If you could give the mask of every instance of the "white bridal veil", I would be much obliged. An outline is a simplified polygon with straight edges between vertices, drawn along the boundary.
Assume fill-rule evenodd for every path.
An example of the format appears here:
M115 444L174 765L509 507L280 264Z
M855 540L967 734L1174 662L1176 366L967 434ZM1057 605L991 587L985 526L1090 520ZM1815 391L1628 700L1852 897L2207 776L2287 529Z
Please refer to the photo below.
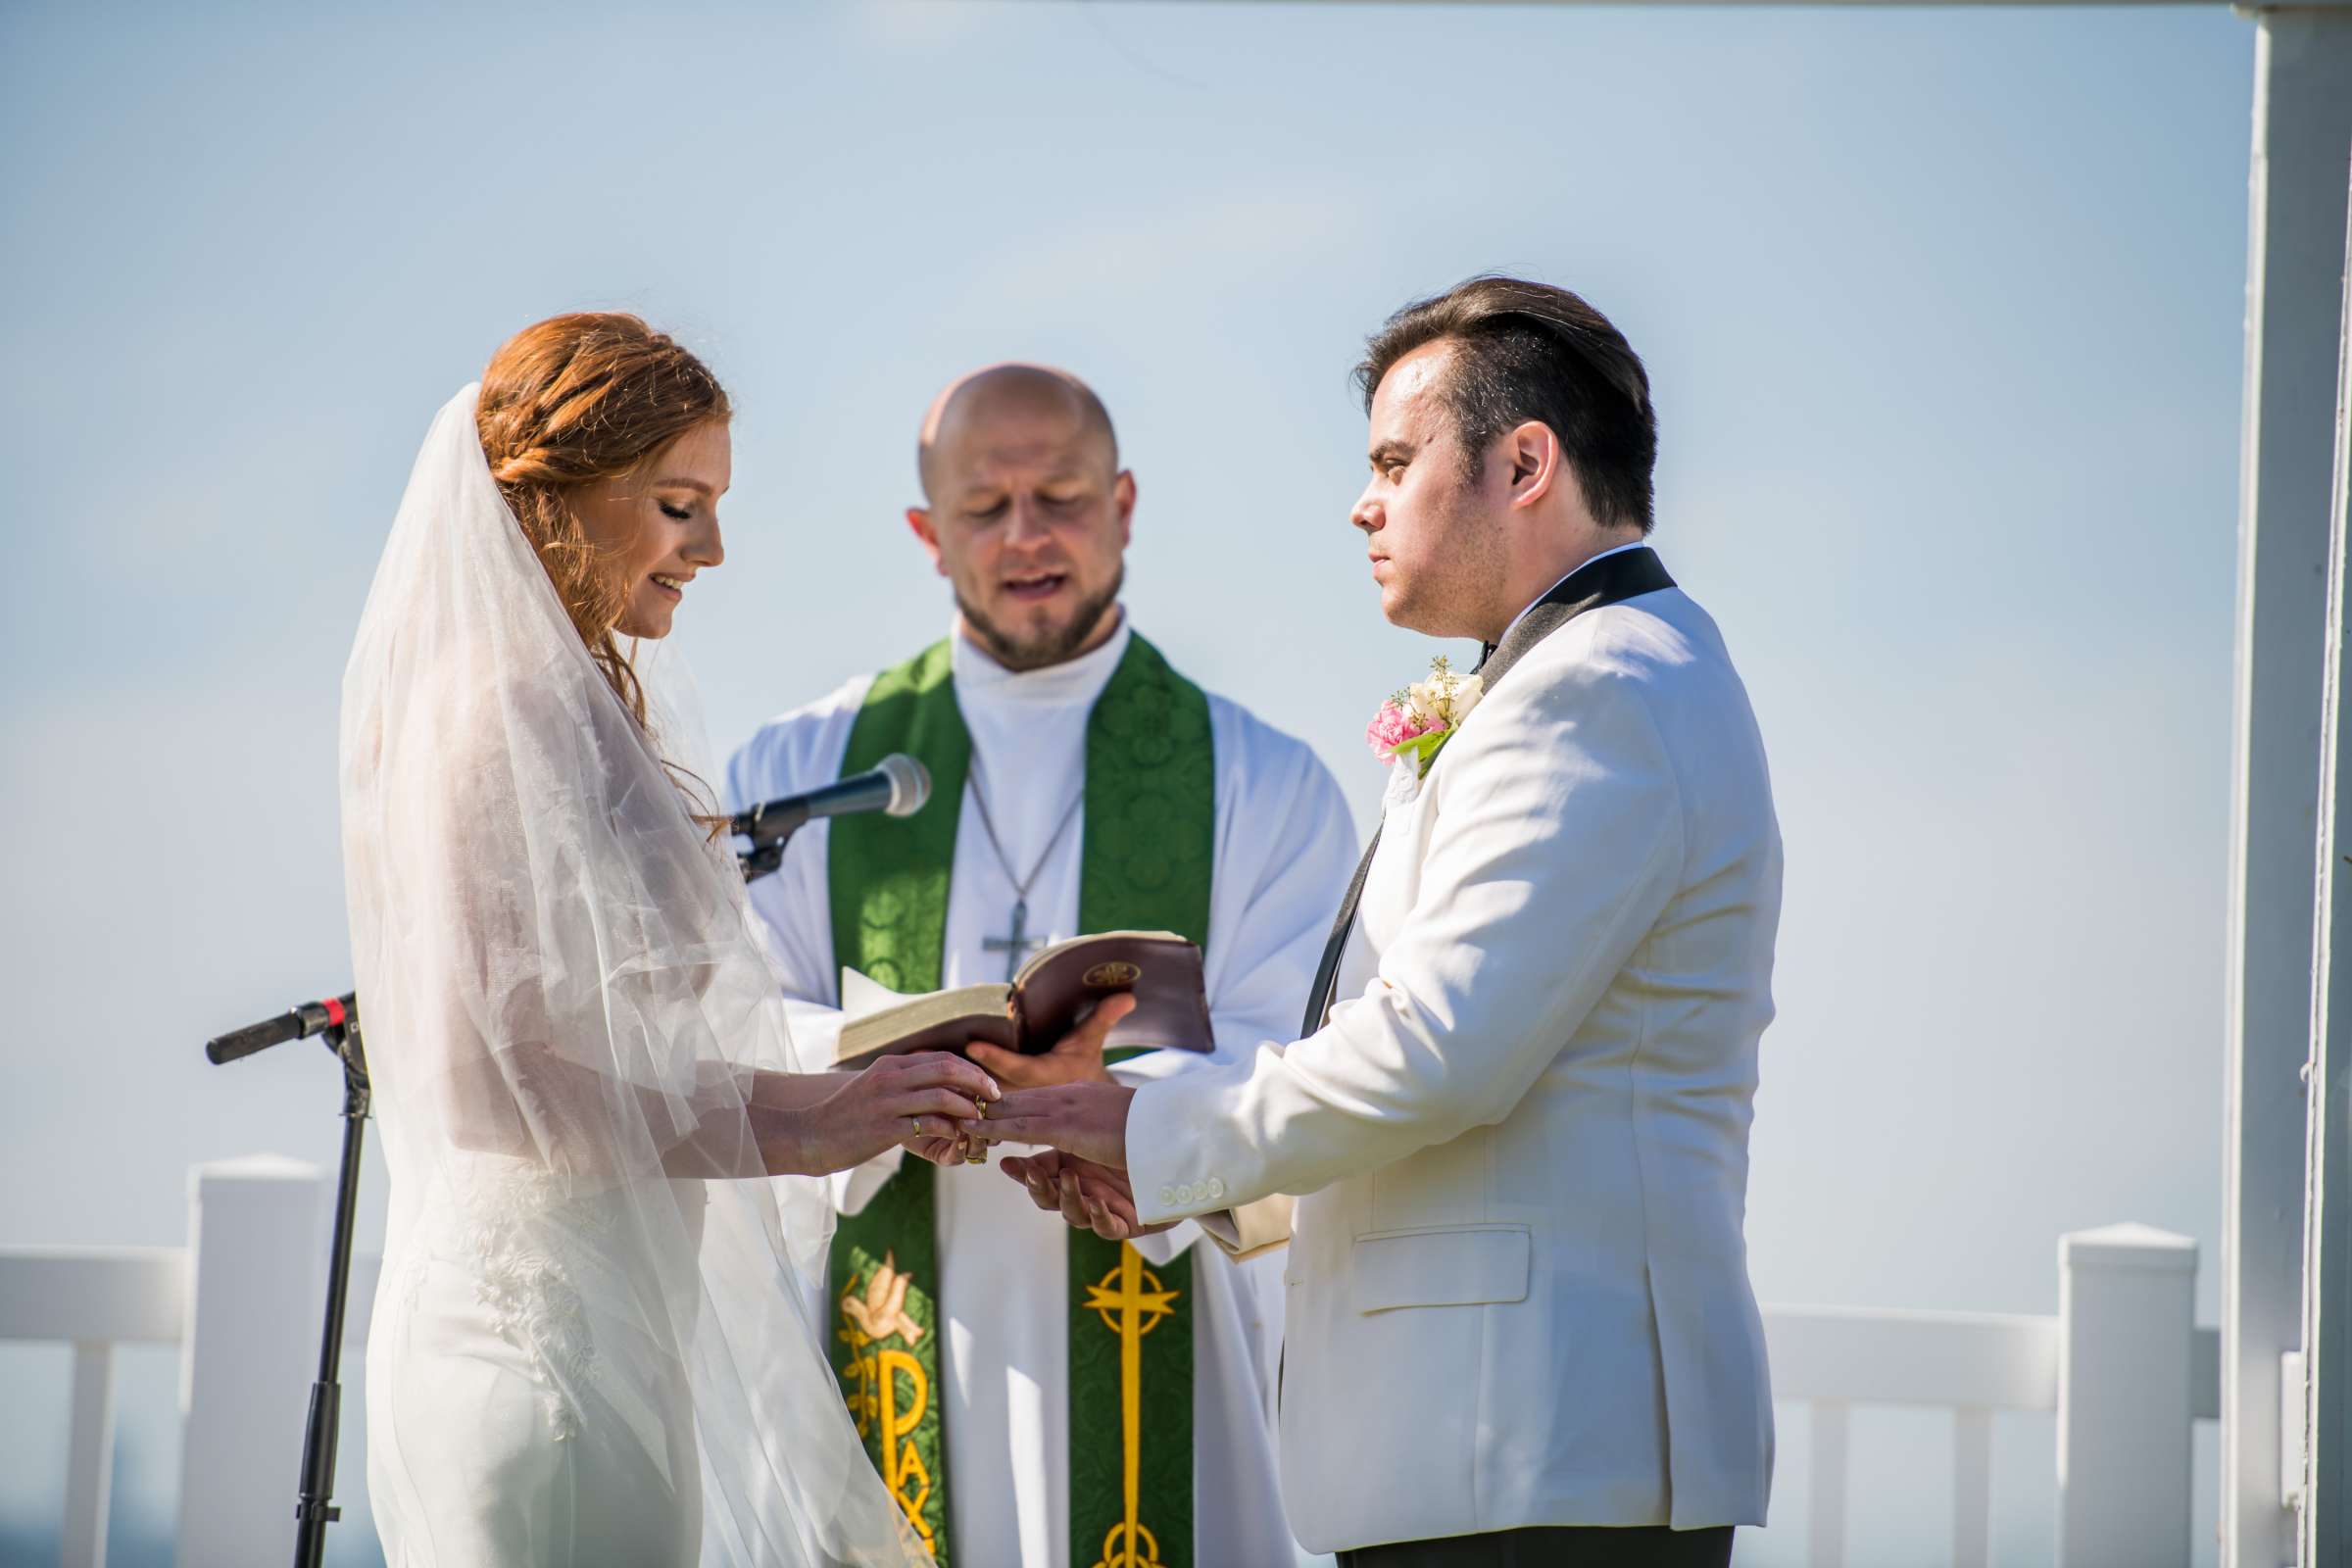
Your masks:
M473 1298L529 1370L548 1414L552 1438L626 1446L627 1461L692 1508L699 1460L705 1563L785 1565L927 1562L858 1441L810 1311L820 1298L831 1215L816 1182L762 1176L749 1116L754 1073L793 1064L777 988L730 853L694 821L663 760L683 739L658 716L650 737L599 674L481 456L470 385L438 413L419 455L374 579L342 689L341 802L357 981L393 1187L386 1297L441 1261L461 1269Z

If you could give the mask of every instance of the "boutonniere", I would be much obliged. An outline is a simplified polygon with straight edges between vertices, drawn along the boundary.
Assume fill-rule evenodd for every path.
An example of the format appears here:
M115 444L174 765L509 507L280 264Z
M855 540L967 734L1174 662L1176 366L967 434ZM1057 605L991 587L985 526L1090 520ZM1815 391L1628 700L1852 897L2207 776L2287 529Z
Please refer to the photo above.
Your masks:
M1410 760L1417 775L1425 777L1437 755L1484 695L1481 676L1453 671L1446 655L1433 659L1430 676L1392 695L1378 710L1366 731L1366 739L1375 756L1384 760Z

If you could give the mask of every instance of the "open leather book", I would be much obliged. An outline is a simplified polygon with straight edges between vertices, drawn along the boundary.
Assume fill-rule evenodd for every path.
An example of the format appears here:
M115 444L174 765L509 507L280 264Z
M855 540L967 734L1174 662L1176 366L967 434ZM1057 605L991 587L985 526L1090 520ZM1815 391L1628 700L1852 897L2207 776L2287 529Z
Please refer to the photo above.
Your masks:
M1213 1048L1200 947L1172 932L1116 931L1082 936L1049 946L1029 958L1011 983L977 984L904 999L856 970L844 969L842 999L846 1014L834 1064L858 1068L883 1055L922 1051L961 1052L973 1039L1033 1054L1049 1050L1111 995L1134 993L1138 1006L1109 1031L1105 1049L1176 1049L1206 1053Z

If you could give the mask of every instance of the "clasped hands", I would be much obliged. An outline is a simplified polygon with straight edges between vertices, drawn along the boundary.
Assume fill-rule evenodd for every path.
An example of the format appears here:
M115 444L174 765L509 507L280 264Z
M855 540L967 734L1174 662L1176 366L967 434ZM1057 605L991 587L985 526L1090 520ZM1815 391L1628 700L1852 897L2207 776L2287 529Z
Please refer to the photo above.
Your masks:
M1109 997L1076 1029L1044 1054L1026 1054L974 1040L965 1054L1004 1087L1000 1098L979 1103L980 1117L940 1128L928 1117L921 1133L905 1141L909 1151L940 1165L982 1160L988 1148L1000 1143L1051 1146L1032 1155L1004 1157L1000 1166L1009 1178L1023 1183L1037 1206L1106 1239L1122 1241L1170 1228L1141 1223L1125 1170L1124 1124L1134 1090L1113 1080L1102 1060L1106 1035L1137 1004L1131 995Z

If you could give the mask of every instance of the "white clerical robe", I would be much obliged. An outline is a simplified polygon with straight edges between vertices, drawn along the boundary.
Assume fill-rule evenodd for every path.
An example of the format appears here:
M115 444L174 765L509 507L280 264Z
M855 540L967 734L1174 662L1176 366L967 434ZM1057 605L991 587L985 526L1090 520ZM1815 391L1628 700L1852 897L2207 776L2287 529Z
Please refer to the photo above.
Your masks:
M964 1565L1068 1568L1067 1228L993 1166L940 1169L937 1187L952 1535ZM1262 1043L1290 1041L1359 843L1335 781L1306 747L1212 693L1208 698L1215 761L1215 840L1205 977L1216 1054L1155 1052L1113 1067L1121 1080L1138 1083L1217 1061L1246 1061ZM1087 717L1131 639L1125 620L1103 647L1058 666L1014 674L953 632L953 679L975 758L959 819L946 922L943 986L1005 979L1007 956L982 946L1008 933L1017 878L1039 869L1028 894L1029 937L1060 941L1076 930L1084 810L1054 839L1083 784ZM1276 1257L1232 1264L1189 1223L1136 1245L1155 1264L1189 1249L1194 1261L1196 1561L1204 1568L1292 1568L1297 1552L1279 1496L1274 1429L1284 1290ZM819 820L795 835L778 872L753 885L752 900L785 974L797 1049L811 1071L831 1064L841 1019L830 917L826 824ZM805 791L836 778L872 676L858 676L826 698L765 723L730 761L729 809ZM832 1182L842 1211L858 1213L906 1155L897 1150ZM984 790L1008 871L981 821L974 792Z

